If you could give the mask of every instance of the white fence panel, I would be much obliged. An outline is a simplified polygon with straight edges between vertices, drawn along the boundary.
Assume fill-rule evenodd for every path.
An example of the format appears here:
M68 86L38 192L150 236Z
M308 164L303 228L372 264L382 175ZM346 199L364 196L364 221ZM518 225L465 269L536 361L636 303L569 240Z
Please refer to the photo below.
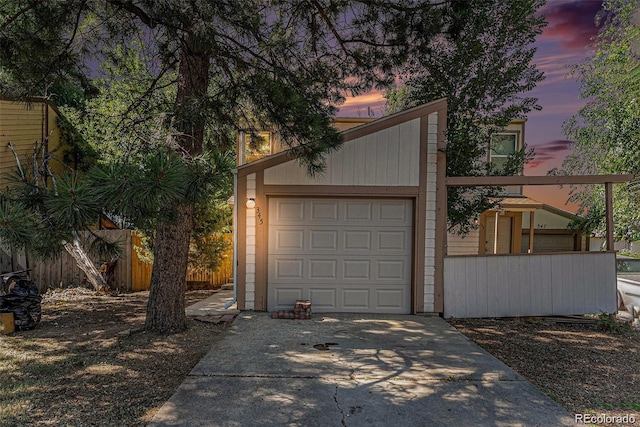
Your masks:
M460 318L565 315L609 312L617 310L615 252L576 252L557 254L526 254L471 256L450 256L445 258L444 273L444 316Z

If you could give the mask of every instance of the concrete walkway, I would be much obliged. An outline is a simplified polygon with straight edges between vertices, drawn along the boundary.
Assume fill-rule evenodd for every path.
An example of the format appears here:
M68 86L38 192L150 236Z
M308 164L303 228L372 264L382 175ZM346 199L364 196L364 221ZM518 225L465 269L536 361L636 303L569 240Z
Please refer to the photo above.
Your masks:
M200 301L186 308L186 315L191 317L202 316L207 316L231 314L237 315L241 312L237 308L237 304L233 303L228 309L224 309L224 305L233 301L233 290L222 289L207 298Z
M345 314L325 315L314 314L311 320L272 320L268 313L242 312L235 320L228 333L212 344L212 350L197 365L169 401L159 410L150 426L468 426L551 426L574 425L573 416L519 375L479 347L438 317Z

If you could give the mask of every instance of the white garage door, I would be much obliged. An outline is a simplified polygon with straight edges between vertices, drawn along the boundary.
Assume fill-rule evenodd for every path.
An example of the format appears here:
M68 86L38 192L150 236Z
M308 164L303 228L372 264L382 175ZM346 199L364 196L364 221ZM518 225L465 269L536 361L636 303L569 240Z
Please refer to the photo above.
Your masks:
M292 309L296 299L311 300L313 312L410 313L411 294L412 202L408 200L354 199L313 199L271 198L269 205L268 310Z

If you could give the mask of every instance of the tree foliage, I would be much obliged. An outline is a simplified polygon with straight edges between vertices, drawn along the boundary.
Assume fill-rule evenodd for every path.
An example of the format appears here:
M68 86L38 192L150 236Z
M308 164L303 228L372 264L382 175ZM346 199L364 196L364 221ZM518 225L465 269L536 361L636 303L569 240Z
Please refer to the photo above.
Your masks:
M0 3L0 96L53 95L58 87L78 86L89 96L108 87L130 96L128 106L113 105L113 116L103 118L109 125L93 127L96 141L102 139L105 151L117 147L136 147L115 161L112 171L102 176L101 186L122 186L108 205L132 217L148 213L131 211L129 188L136 185L129 177L156 177L159 181L149 183L150 188L140 188L140 199L152 202L162 193L154 193L149 189L166 190L167 184L177 185L172 176L160 176L155 161L178 167L167 152L176 152L187 177L201 177L199 156L208 150L222 155L233 145L235 131L265 128L275 129L312 174L322 169L324 154L341 146L341 136L331 125L331 116L347 94L358 94L372 87L391 83L393 67L406 56L407 47L414 45L418 32L422 38L437 30L439 7L428 2L412 1L276 0L223 0L214 2L202 0L49 0L6 0ZM163 333L185 328L184 303L185 274L198 192L183 193L179 185L177 192L151 211L162 215L155 221L154 262L146 327ZM92 74L96 63L110 64L118 72L110 74L107 66L104 80L95 82ZM129 167L157 152L162 156L125 176L118 168ZM103 111L111 106L108 95L101 100ZM118 148L114 156L119 157L124 152ZM85 114L94 114L90 105Z
M561 170L554 172L564 174L593 174L626 173L633 174L636 178L629 184L614 186L614 214L615 234L617 238L628 240L640 240L640 124L640 7L635 0L609 0L604 3L596 22L600 27L597 38L591 48L590 54L582 63L572 66L572 72L582 85L581 97L587 101L581 110L564 124L564 132L574 143L574 151L563 163ZM574 188L570 200L580 204L580 213L587 219L579 225L600 235L604 235L605 226L604 215L604 189L598 187Z
M543 79L543 75L531 62L536 49L531 46L545 24L544 17L536 15L536 11L544 4L544 0L532 0L513 2L477 0L465 1L454 0L446 3L441 10L442 16L442 32L436 37L426 37L412 48L407 65L403 68L401 88L387 92L388 110L392 112L444 97L448 99L447 160L447 176L479 176L489 174L509 175L520 172L523 164L532 153L525 151L518 153L501 169L492 168L486 161L491 133L504 128L512 119L524 117L531 109L539 109L537 99L523 95ZM472 223L470 219L494 205L492 198L498 195L498 188L449 188L448 196L449 228L462 234L468 231Z

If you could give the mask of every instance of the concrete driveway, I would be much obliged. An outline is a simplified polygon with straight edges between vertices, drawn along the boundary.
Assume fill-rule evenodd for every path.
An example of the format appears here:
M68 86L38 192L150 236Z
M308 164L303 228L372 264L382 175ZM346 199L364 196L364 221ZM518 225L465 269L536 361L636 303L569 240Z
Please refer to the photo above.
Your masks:
M242 312L228 332L197 365L169 401L160 409L150 426L473 426L549 426L574 425L573 416L519 375L437 317L384 315L314 314L311 320L272 320L269 314Z

